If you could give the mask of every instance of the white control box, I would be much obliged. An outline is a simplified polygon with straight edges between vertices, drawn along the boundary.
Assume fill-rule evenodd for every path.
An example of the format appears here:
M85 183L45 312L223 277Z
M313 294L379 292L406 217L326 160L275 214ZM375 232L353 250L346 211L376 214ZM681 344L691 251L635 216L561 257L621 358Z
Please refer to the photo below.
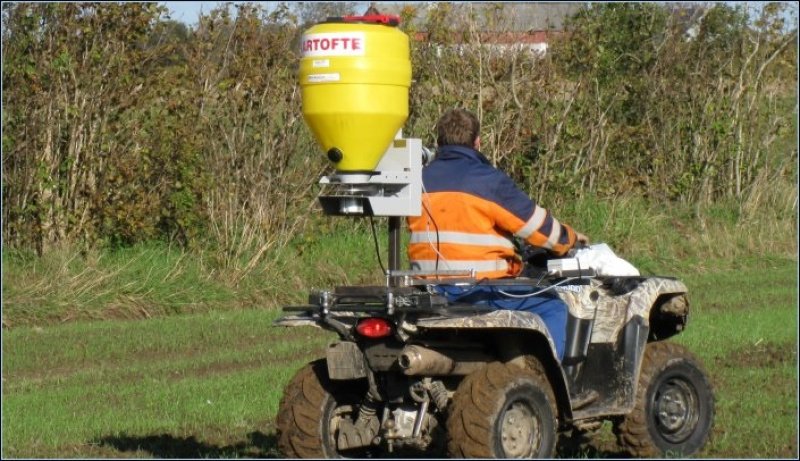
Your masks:
M560 259L552 259L547 261L547 266L548 274L557 277L568 277L589 276L594 275L594 271L588 267L581 267L581 266L577 258L564 258Z

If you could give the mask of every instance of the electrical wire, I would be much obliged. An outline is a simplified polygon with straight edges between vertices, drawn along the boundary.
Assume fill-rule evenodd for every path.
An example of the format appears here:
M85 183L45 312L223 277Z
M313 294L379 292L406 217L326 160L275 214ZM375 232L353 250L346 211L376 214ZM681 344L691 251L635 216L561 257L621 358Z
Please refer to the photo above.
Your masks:
M379 248L373 217L371 214L369 217L372 233L373 238L375 246L376 253L379 264L384 274L388 273L382 261Z
M446 259L440 252L439 228L430 210L425 203L425 199L427 198L427 191L424 184L424 181L421 181L421 186L423 194L422 205L434 226L436 234L436 243L435 247L430 239L428 223L426 219L426 234L428 237L429 244L434 251L436 255L435 267L434 274L438 277L438 271L440 258L446 262Z
M487 281L490 280L488 277L484 277L479 280L473 285L473 288L477 287L482 284L482 283Z
M497 291L502 294L509 297L519 299L533 297L566 283L581 279L583 277L570 277L572 278L567 278L533 293L522 295L517 295L509 293L499 289Z
M440 253L439 248L439 234L438 227L431 216L431 220L434 224L435 231L436 235L436 244L430 238L430 230L429 223L426 219L426 234L428 241L429 245L433 250L436 255L435 266L434 273L438 275L439 263L440 259L446 262L446 258ZM430 216L430 212L423 202L423 206L428 216Z
M459 293L455 294L451 293L446 293L451 295L460 297L465 296L471 294L483 283L491 279L487 277L483 277L474 284L465 289Z

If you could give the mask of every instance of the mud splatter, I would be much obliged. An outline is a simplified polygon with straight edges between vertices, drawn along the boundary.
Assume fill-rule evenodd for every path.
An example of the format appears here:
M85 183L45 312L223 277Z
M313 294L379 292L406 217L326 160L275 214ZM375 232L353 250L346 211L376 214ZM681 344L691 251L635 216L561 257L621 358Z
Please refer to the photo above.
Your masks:
M785 343L762 342L754 345L737 349L722 357L717 358L715 361L718 366L729 368L740 368L744 367L755 368L770 368L780 366L789 363L796 363L797 359L797 347L795 344Z

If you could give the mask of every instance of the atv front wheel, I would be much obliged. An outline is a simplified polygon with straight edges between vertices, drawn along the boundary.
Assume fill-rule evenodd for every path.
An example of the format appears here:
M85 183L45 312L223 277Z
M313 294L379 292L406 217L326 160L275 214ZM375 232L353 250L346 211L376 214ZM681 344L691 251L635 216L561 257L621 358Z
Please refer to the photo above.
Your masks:
M691 456L701 449L709 438L714 416L714 395L706 374L697 360L688 350L677 344L665 342L656 342L647 344L642 363L635 406L632 412L617 422L614 429L621 447L635 457Z
M337 419L351 417L357 410L357 404L360 399L352 388L348 391L328 379L327 366L325 359L320 359L301 368L287 385L279 406L276 424L279 450L288 458L337 458L342 456L337 449L336 440ZM353 381L348 381L351 387Z
M508 458L550 458L554 455L557 435L555 400L548 380L539 367L533 370L514 365L494 362L468 375L459 385L454 395L447 421L449 457Z

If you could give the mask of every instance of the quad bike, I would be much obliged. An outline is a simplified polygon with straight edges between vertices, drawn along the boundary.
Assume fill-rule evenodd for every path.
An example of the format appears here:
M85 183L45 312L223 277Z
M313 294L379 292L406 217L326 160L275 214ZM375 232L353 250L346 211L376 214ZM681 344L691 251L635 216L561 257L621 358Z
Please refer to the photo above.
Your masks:
M381 456L414 453L456 457L508 458L553 458L559 434L589 432L609 419L621 449L636 457L689 456L698 452L708 440L714 416L713 390L700 362L683 346L666 340L684 329L688 319L687 286L670 277L601 277L583 269L575 273L552 273L506 280L477 280L468 277L433 280L421 272L395 271L388 275L386 286L349 286L311 293L308 305L284 308L288 314L275 322L282 326L312 325L336 332L340 339L329 346L326 356L301 368L286 386L277 415L278 445L285 456L319 458ZM569 306L566 347L562 362L557 360L553 341L541 319L531 312L486 309L479 306L450 303L436 288L444 283L470 289L476 285L500 286L510 295L552 290Z
M703 447L708 438L714 414L713 392L699 361L680 345L664 341L684 329L689 314L685 285L668 277L602 277L585 270L533 273L511 280L475 280L474 274L399 270L401 218L422 215L422 165L432 157L419 138L404 138L401 130L408 116L408 92L412 76L408 36L396 27L400 18L368 14L360 17L331 18L304 31L299 73L304 118L336 171L320 179L320 204L325 215L389 217L389 261L385 286L347 286L310 293L308 305L287 307L288 315L275 322L283 326L313 325L335 332L340 339L329 346L325 356L300 369L285 388L277 416L278 445L285 456L314 458L383 456L416 452L435 456L517 458L553 457L559 434L587 431L610 419L621 445L634 456L691 455ZM552 338L540 317L530 312L487 309L479 305L450 302L439 287L452 284L464 290L493 286L511 296L527 296L544 290L556 293L569 306L566 351L562 360L557 359Z

